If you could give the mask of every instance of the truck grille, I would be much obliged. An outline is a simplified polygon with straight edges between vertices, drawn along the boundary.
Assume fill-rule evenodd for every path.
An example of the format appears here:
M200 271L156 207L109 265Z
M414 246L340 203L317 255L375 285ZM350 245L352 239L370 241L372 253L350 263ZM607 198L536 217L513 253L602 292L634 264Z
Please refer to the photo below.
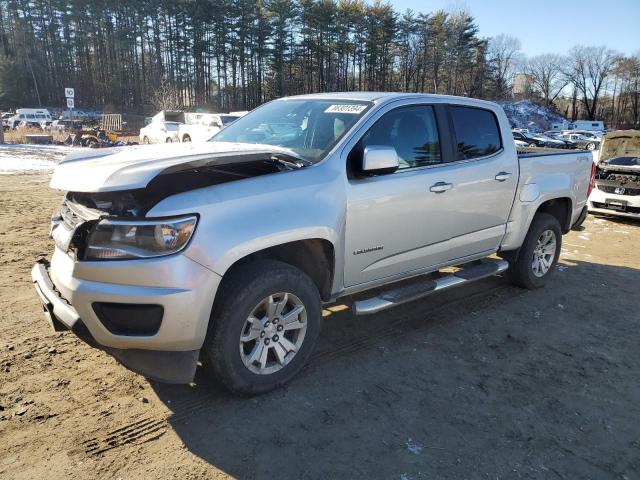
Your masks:
M623 192L617 194L632 196L640 195L640 189L636 188L617 187L613 186L603 185L597 184L597 188L605 193L616 194L616 188L623 188Z

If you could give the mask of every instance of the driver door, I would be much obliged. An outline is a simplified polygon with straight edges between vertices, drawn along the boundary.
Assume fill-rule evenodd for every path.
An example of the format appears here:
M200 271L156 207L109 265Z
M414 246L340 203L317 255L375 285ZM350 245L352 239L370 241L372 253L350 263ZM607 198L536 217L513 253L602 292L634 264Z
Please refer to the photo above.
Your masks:
M344 280L347 287L424 269L447 260L446 242L450 237L450 225L449 214L443 204L447 186L443 180L444 151L438 126L446 124L444 113L432 105L425 104L394 108L381 116L365 134L349 155L348 163L354 172L349 180L347 195ZM364 147L374 145L393 146L398 154L400 166L395 173L377 175L359 175L357 169Z

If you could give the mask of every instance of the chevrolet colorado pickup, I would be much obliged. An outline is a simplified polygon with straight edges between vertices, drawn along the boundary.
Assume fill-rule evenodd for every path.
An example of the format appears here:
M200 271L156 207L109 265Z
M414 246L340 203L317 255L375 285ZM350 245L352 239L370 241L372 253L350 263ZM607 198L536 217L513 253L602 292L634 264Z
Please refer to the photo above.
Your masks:
M283 98L266 104L231 124L207 143L132 147L76 153L62 161L53 173L50 187L67 192L58 213L52 217L51 235L56 245L51 261L39 260L31 273L47 319L55 330L70 330L88 343L107 352L131 370L162 382L191 383L198 362L229 390L246 395L262 393L288 382L309 358L320 332L323 305L344 298L358 315L373 314L408 301L505 271L511 282L526 288L540 288L553 272L560 252L561 236L586 216L586 203L595 172L590 151L518 156L504 111L496 104L475 99L417 94L367 93L334 93Z

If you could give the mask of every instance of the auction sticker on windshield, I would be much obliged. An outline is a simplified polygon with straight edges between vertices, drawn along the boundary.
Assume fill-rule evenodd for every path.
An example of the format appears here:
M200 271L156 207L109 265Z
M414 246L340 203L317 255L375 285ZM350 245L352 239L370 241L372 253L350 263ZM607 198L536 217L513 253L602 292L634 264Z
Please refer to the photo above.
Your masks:
M336 104L330 106L326 109L324 113L341 113L358 114L362 112L366 107L366 105L358 104Z

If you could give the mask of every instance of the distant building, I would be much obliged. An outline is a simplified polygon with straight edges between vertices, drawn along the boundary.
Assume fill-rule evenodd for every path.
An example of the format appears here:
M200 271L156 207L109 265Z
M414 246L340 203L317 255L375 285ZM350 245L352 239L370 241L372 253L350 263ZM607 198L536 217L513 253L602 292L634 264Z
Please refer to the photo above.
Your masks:
M513 81L512 92L514 96L529 96L532 90L533 81L531 76L523 73L515 74Z
M565 120L561 122L555 122L551 124L551 130L577 130L600 131L604 131L604 121L578 120L571 122Z

